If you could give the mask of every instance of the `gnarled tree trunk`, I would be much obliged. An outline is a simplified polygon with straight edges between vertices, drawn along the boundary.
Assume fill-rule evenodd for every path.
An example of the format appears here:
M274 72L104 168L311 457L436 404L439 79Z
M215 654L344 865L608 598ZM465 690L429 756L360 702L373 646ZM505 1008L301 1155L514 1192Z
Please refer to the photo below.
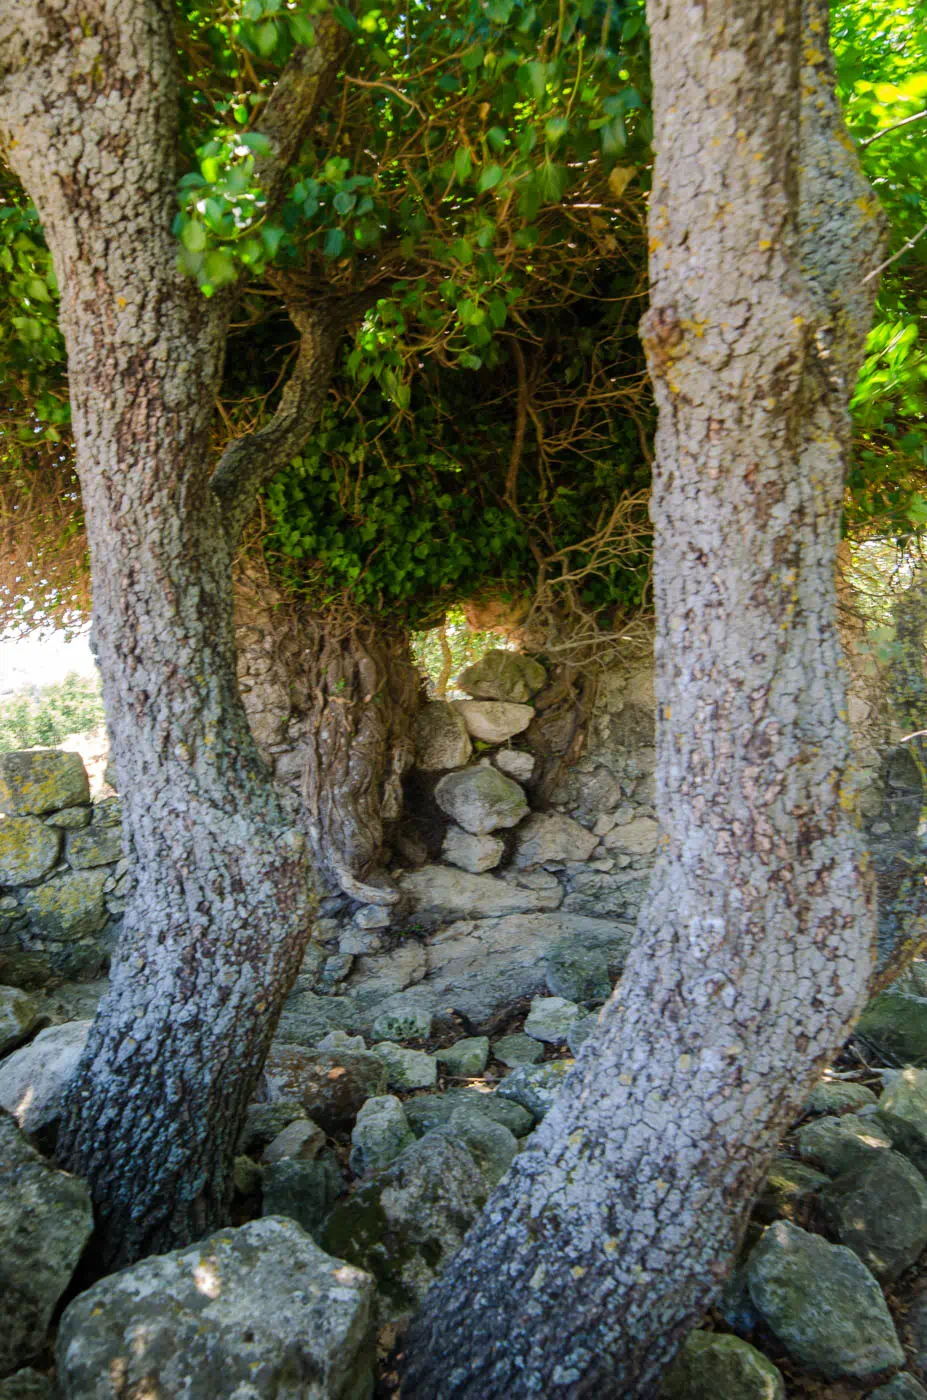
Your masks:
M208 304L177 272L174 238L177 79L169 8L155 0L91 0L76 12L65 0L45 4L0 8L0 141L40 212L61 289L75 442L92 564L95 647L100 664L134 881L111 983L70 1089L59 1147L61 1159L90 1183L111 1264L172 1247L222 1222L228 1205L232 1156L238 1126L262 1065L284 996L298 969L314 906L305 838L282 807L252 739L236 688L230 561L260 482L306 431L326 385L334 347L322 324L304 318L298 370L268 431L237 445L212 474L207 443L223 359L228 311L221 298ZM276 151L288 160L337 54L341 31L332 21L315 50L302 53L279 93L297 130L289 131L272 101L264 114Z
M880 224L832 98L824 0L698 4L650 0L658 161L650 211L652 304L642 329L660 410L654 490L658 758L656 802L664 839L628 966L561 1096L428 1296L409 1334L404 1400L649 1397L682 1336L717 1294L742 1236L745 1214L781 1132L856 1017L865 997L874 931L872 900L860 838L842 797L851 764L835 620L833 579L848 437L847 401L863 348L874 288L861 279L876 260Z

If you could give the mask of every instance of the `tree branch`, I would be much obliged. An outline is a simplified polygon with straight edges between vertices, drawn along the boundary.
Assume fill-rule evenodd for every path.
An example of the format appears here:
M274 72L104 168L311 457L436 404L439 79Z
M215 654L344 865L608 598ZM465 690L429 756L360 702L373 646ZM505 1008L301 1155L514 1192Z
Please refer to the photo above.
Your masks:
M300 333L300 346L294 369L284 389L276 412L265 426L230 443L221 457L211 480L212 489L222 505L226 533L231 547L235 548L262 488L300 449L318 422L331 379L343 321L327 307L310 310L290 305L288 309L292 321Z
M313 47L298 46L284 68L254 129L267 137L272 145L272 154L256 159L254 169L255 177L265 194L268 209L274 207L282 196L287 174L335 81L342 61L350 45L350 36L342 24L330 14L315 18L316 42Z
M866 148L876 141L893 132L909 125L927 118L927 109L904 118L877 132L873 135L860 141L858 145L861 150Z

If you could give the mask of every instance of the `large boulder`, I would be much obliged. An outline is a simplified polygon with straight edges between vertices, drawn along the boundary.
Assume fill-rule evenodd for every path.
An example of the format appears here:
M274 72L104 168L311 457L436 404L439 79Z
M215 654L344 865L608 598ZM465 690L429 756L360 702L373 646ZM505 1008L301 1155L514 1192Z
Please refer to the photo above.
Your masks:
M33 930L45 938L60 941L70 941L85 938L99 931L106 922L108 917L103 895L108 872L99 869L63 872L42 885L24 891L22 897L23 905L29 916Z
M70 1022L41 1031L31 1043L12 1053L0 1065L0 1107L13 1116L24 1131L31 1133L39 1132L54 1122L60 1115L63 1095L80 1059L92 1022L86 1020Z
M33 816L7 817L0 821L0 885L15 886L39 881L51 871L57 862L61 841L61 832Z
M927 998L917 996L896 988L890 988L870 1001L856 1025L856 1033L872 1045L879 1054L886 1055L892 1061L916 1066L927 1065Z
M452 1114L444 1131L464 1142L484 1176L490 1189L494 1188L504 1176L518 1151L518 1142L511 1130L473 1107L458 1107Z
M836 1240L854 1251L877 1278L884 1282L892 1281L916 1261L927 1244L927 1184L920 1172L899 1154L889 1151L875 1154L873 1160L824 1187L820 1196L823 1218Z
M592 832L568 816L555 812L537 812L531 814L520 826L517 833L514 863L516 867L523 868L549 861L585 861L590 858L599 838Z
M93 1227L93 1214L88 1190L81 1180L50 1167L23 1137L11 1116L0 1112L0 1294L3 1325L0 1329L0 1373L34 1358L44 1348L47 1330L55 1307L67 1287Z
M80 754L49 749L21 751L0 754L0 811L10 815L38 815L89 802L89 781Z
M613 828L604 836L604 843L607 848L620 851L635 856L649 856L656 851L659 835L659 824L652 818L642 816L633 818L628 822Z
M783 1220L769 1227L746 1261L749 1293L759 1315L791 1357L805 1368L828 1379L870 1382L905 1364L905 1358L879 1284L852 1250L832 1244Z
M491 766L479 765L448 774L439 781L435 789L435 798L440 808L466 831L474 835L484 835L499 829L514 826L528 814L528 804L521 786Z
M535 710L529 705L504 702L475 700L463 701L459 700L451 702L463 720L469 734L474 738L493 744L500 744L517 734L526 730L534 717Z
M786 1157L776 1157L773 1161L753 1210L753 1219L768 1223L781 1218L792 1220L804 1215L812 1198L830 1183L830 1178L825 1174L799 1161Z
M449 1046L435 1052L436 1059L445 1065L447 1073L453 1077L473 1078L483 1074L489 1057L490 1044L488 1036L464 1038Z
M878 1127L873 1117L863 1118L851 1114L840 1117L825 1117L802 1126L797 1133L800 1157L806 1161L818 1162L829 1175L837 1176L865 1165L874 1155L890 1150L891 1142L887 1134Z
M46 1024L49 1018L43 1015L36 1000L16 988L0 986L0 1058L18 1046L40 1027Z
M333 1152L324 1152L315 1160L296 1157L282 1158L264 1167L262 1173L262 1213L264 1217L283 1216L294 1221L315 1238L333 1204L344 1191L345 1182Z
M433 701L424 705L415 717L413 735L417 766L426 771L450 770L462 767L469 761L472 754L472 744L463 718L449 702Z
M387 1070L379 1058L367 1052L312 1053L293 1046L273 1045L266 1063L265 1072L273 1093L278 1097L298 1100L312 1119L328 1132L349 1127L367 1098L384 1093L387 1087Z
M661 1400L785 1400L786 1391L782 1376L776 1367L753 1346L735 1336L696 1330L687 1336L676 1358L664 1376L659 1393Z
M299 1046L314 1046L334 1030L351 1031L356 1029L358 1022L357 1009L349 999L340 997L321 996L302 986L298 986L286 1001L278 1024L275 1038L277 1043Z
M455 1141L440 1132L432 1132L408 1148L383 1171L334 1208L323 1231L321 1244L328 1250L373 1274L376 1280L378 1317L384 1323L415 1311L445 1261L459 1248L466 1232L485 1203L487 1189L484 1178L463 1142Z
M493 649L486 653L480 660L466 668L457 679L457 686L475 699L506 701L522 704L529 702L546 684L546 672L539 662L526 655L502 649Z
M609 973L608 959L605 953L599 949L578 947L565 941L552 949L545 959L546 971L546 985L552 996L578 1003L601 1003L608 999L612 990L612 980Z
M927 1070L906 1068L890 1081L879 1100L878 1110L871 1121L884 1131L898 1151L910 1159L922 1173L927 1174Z
M368 1275L319 1249L294 1221L273 1217L222 1231L193 1246L151 1258L103 1279L72 1302L61 1319L56 1350L58 1383L62 1400L110 1400L114 1394L182 1397L191 1400L369 1400L373 1390L372 1281Z
M404 1106L409 1124L416 1135L421 1137L437 1128L445 1127L459 1108L477 1112L508 1129L517 1138L524 1137L534 1126L534 1117L519 1104L508 1100L499 1094L465 1089L454 1089L439 1094L425 1095L408 1100Z
M813 1089L803 1105L803 1112L807 1114L836 1114L853 1113L877 1103L877 1096L864 1085L853 1082L844 1082L823 1078Z

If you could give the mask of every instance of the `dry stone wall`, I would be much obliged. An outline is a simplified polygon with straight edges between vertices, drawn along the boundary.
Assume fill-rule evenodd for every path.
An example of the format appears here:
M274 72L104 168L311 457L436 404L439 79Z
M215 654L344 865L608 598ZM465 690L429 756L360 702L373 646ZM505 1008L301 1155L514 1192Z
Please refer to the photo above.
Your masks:
M106 969L125 905L128 864L123 857L120 802L114 795L91 803L87 772L79 753L38 749L0 755L0 983L29 989L94 978Z

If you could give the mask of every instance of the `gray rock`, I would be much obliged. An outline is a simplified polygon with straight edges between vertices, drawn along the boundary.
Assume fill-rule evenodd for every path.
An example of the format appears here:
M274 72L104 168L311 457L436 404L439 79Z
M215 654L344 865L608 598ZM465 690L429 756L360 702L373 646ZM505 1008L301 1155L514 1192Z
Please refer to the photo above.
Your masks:
M494 754L493 759L496 766L507 776L521 783L528 783L533 775L535 767L535 756L525 751L510 749L501 749Z
M773 1162L753 1210L754 1219L768 1223L778 1218L793 1219L804 1211L810 1199L831 1181L828 1176L804 1164L785 1157L777 1157Z
M532 1065L541 1059L544 1052L542 1045L533 1038L521 1033L515 1033L493 1042L492 1049L493 1057L509 1067L517 1067L523 1065Z
M927 1372L927 1293L921 1292L911 1302L905 1321L908 1337L910 1341L912 1358L915 1365L921 1372Z
M120 826L100 825L95 823L87 829L69 832L66 839L65 852L68 863L75 869L89 868L115 863L122 855L122 834Z
M565 1044L570 1026L582 1015L581 1010L575 1003L558 996L534 998L524 1028L526 1034L545 1043L557 1045Z
M13 1116L25 1132L35 1133L51 1124L60 1116L62 1096L76 1068L92 1023L88 1020L68 1023L41 1031L32 1042L9 1055L0 1065L0 1106Z
M108 977L89 982L65 982L36 997L41 1013L53 1023L58 1024L69 1021L93 1019L100 1002L109 989L110 983Z
M605 954L598 950L558 945L546 958L546 985L552 996L562 998L575 1003L601 1003L607 1000L612 990L612 982L609 975L608 960Z
M0 986L0 1058L17 1047L33 1033L48 1022L48 1017L43 1015L36 1000L17 988L5 987Z
M531 1066L524 1066L516 1070L505 1079L496 1091L497 1095L511 1100L523 1107L538 1121L544 1117L551 1107L565 1079L576 1063L571 1059L562 1059Z
M31 883L40 880L51 871L57 862L61 839L59 831L33 816L0 818L0 885L18 885Z
M344 1050L351 1051L366 1051L366 1045L362 1035L352 1036L341 1030L335 1030L330 1032L318 1042L317 1049L324 1052L336 1052Z
M588 861L598 843L598 838L590 831L566 815L556 812L535 812L520 826L516 836L515 865L520 868L541 864L547 861Z
M317 983L320 994L325 995L331 994L334 989L347 978L353 967L354 957L350 954L340 952L336 955L332 955L326 959Z
M34 930L47 938L63 941L70 941L85 938L99 931L107 921L107 912L103 896L103 886L107 878L106 870L89 870L85 871L66 871L55 876L43 885L22 891L22 901Z
M829 1175L837 1176L863 1165L875 1154L890 1150L891 1142L886 1133L882 1132L872 1119L863 1119L853 1115L845 1115L839 1118L825 1117L800 1127L797 1134L800 1155L803 1160L817 1161Z
M426 771L439 771L459 768L469 762L472 752L472 744L463 718L450 703L442 701L432 701L423 706L414 719L413 734L417 766Z
M91 819L91 808L87 806L73 806L50 814L43 819L47 825L59 828L63 830L78 830L89 826Z
M257 1155L293 1122L308 1121L308 1116L302 1103L296 1099L281 1099L273 1102L252 1104L247 1108L245 1122L241 1130L236 1148L237 1153Z
M815 1086L804 1105L804 1113L825 1114L823 1113L839 1114L857 1111L862 1108L877 1103L876 1095L866 1086L852 1082L845 1082L823 1079Z
M891 1282L916 1261L927 1244L927 1182L905 1158L894 1152L880 1152L867 1164L839 1178L821 1191L820 1199L824 1220L839 1243L851 1249L880 1281Z
M485 1180L466 1147L442 1133L430 1133L407 1149L378 1175L333 1209L321 1237L324 1248L373 1274L377 1282L377 1318L381 1324L413 1312L445 1262L455 1252L486 1200Z
M437 1061L432 1055L403 1047L391 1041L382 1041L372 1047L372 1052L385 1066L389 1087L403 1090L434 1087L437 1081Z
M494 918L515 913L555 909L562 899L562 889L536 891L515 887L488 874L475 874L438 865L429 865L418 870L405 872L399 879L399 885L413 912L436 917L447 915L458 917L465 914L471 919Z
M373 1283L368 1275L323 1253L294 1221L272 1217L222 1231L189 1248L150 1258L105 1278L72 1302L61 1319L56 1353L61 1400L111 1400L115 1373L125 1395L183 1396L187 1400L232 1400L366 1400L372 1393L375 1350L371 1328Z
M567 1045L570 1052L574 1057L578 1056L583 1046L594 1032L598 1023L598 1014L592 1014L578 1019L570 1025L567 1035Z
M268 1080L277 1097L300 1100L310 1117L329 1133L350 1126L366 1098L385 1092L387 1085L386 1068L379 1057L368 1052L338 1051L333 1054L306 1051L298 1047L273 1045L264 1068Z
M870 1121L887 1135L896 1149L911 1160L922 1174L927 1173L927 1070L906 1068L889 1082L880 1097L877 1112Z
M534 717L534 709L528 705L505 702L471 700L466 701L452 701L453 706L463 720L469 735L484 742L500 744L526 729Z
M465 1089L453 1089L441 1094L427 1095L408 1100L404 1105L407 1117L414 1133L420 1137L437 1128L446 1126L455 1111L462 1107L475 1110L508 1128L516 1138L524 1137L534 1127L534 1116L518 1103L502 1097L498 1090L494 1093Z
M635 918L647 889L648 881L640 878L634 871L623 871L616 873L598 872L587 868L574 876L571 882L572 888L564 901L563 909L569 913L583 914L593 917L630 919Z
M0 753L0 811L10 815L38 815L89 802L89 781L80 754L49 749Z
M246 1155L237 1155L233 1161L233 1181L235 1193L243 1197L255 1197L261 1193L263 1180L263 1168L250 1157Z
M0 1329L0 1371L7 1371L35 1357L43 1348L54 1308L67 1286L94 1225L89 1192L81 1180L51 1168L23 1137L11 1117L0 1112L0 1291L3 1325Z
M30 1368L26 1368L0 1382L0 1400L54 1400L53 1386L46 1376Z
M371 1033L377 1040L427 1039L431 1035L432 1025L432 1015L410 999L405 1005L397 998L390 1009L380 1014L373 1022Z
M447 829L442 848L442 859L464 870L474 873L481 873L498 865L504 850L504 844L501 838L490 835L474 835L453 823Z
M527 800L522 788L495 768L479 765L448 774L439 781L435 788L435 799L441 809L466 831L474 835L484 835L500 828L513 827L528 814Z
M357 1008L346 998L339 998L319 996L307 989L299 988L290 995L285 1004L276 1033L276 1043L301 1047L317 1045L330 1031L339 1030L350 1032L359 1029Z
M301 1118L290 1123L277 1134L266 1147L262 1154L262 1162L267 1166L288 1158L295 1158L303 1160L314 1160L325 1147L326 1135L311 1119Z
M775 1366L754 1347L736 1336L695 1330L686 1337L676 1358L664 1376L659 1393L662 1400L785 1400L786 1391L782 1375Z
M267 1217L283 1216L294 1221L315 1238L332 1206L345 1189L345 1184L333 1153L325 1152L314 1160L290 1157L281 1159L264 1167L262 1175L262 1216Z
M862 1382L871 1381L905 1364L905 1358L878 1283L852 1250L833 1245L783 1220L770 1226L747 1260L747 1272L750 1295L761 1317L791 1357L801 1365L832 1380L851 1379Z
M908 1373L900 1373L885 1385L869 1393L868 1400L927 1400L927 1390Z
M339 935L339 951L346 954L350 954L354 957L365 956L377 953L382 949L384 941L382 936L374 930L359 930L347 929Z
M389 907L382 905L371 904L362 906L355 910L353 921L357 928L367 931L385 928L389 926L393 917ZM350 950L353 951L367 951L366 949Z
M352 1134L351 1167L357 1175L368 1176L387 1166L416 1140L401 1102L393 1094L369 1098L359 1112Z
M456 685L475 699L506 701L523 704L531 700L546 684L546 673L543 666L534 659L523 654L502 649L493 649L486 653L480 660L466 668L457 679Z
M98 827L121 827L123 814L121 797L116 796L110 796L94 802L92 809L92 823Z
M927 999L896 988L890 988L870 1001L857 1023L856 1032L874 1047L876 1051L904 1064L917 1066L927 1064Z
M510 1130L475 1108L464 1106L454 1110L449 1119L445 1131L464 1142L484 1176L490 1189L494 1188L506 1173L518 1150L517 1140Z
M435 1058L445 1065L449 1074L453 1076L474 1078L482 1074L488 1061L490 1044L487 1036L463 1038L450 1046L435 1051Z
M625 824L613 827L604 837L604 843L607 849L624 851L630 854L642 856L653 854L656 850L659 834L659 825L653 818L641 816L636 818Z

